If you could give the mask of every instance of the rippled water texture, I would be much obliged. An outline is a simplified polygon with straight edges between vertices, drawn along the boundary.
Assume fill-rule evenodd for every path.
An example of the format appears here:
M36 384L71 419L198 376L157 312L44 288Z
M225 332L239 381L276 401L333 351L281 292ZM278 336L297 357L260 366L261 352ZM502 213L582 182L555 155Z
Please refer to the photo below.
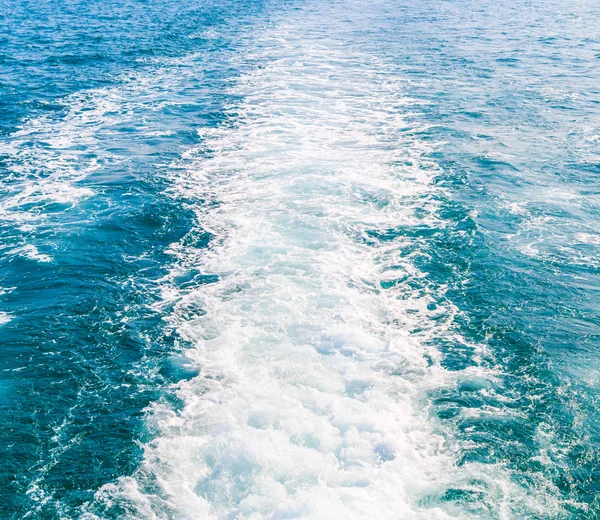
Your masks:
M507 3L385 0L193 2L35 2L0 0L0 303L0 517L15 519L469 519L600 519L599 333L600 7L593 1L515 0Z

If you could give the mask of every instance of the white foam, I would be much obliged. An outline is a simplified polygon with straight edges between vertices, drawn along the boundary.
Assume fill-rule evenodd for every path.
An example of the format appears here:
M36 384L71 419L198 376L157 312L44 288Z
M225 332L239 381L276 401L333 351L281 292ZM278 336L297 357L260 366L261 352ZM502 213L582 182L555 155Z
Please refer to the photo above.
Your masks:
M63 120L55 120L46 115L25 121L21 128L0 144L0 152L7 157L9 173L2 181L3 196L0 205L0 218L14 222L20 222L23 227L35 228L36 223L44 221L45 208L54 203L71 205L94 194L92 189L76 185L102 166L93 152L87 157L81 150L92 146L104 112L97 107L93 108L93 104L99 104L107 92L101 90L75 94L64 99L64 104L70 108Z
M197 61L197 56L191 55L182 60L167 58L150 63L136 71L123 71L122 76L114 79L114 86L78 91L57 101L64 106L63 114L37 116L23 121L19 129L0 142L0 152L5 158L7 173L0 181L0 220L17 223L23 232L34 232L41 227L49 225L50 215L72 207L93 196L99 190L88 181L95 174L103 173L131 160L132 155L140 154L141 136L152 138L170 135L174 130L163 122L167 118L160 115L164 107L178 102L174 93L183 82L189 89L189 76L197 77L199 68L189 66ZM132 140L120 131L124 128L137 129L137 142ZM133 153L126 147L134 147Z
M468 518L468 511L442 509L438 498L448 486L487 481L486 491L498 497L497 518L510 518L510 500L525 494L498 469L482 466L456 468L453 445L437 432L427 406L426 390L452 383L462 374L447 374L438 363L439 354L427 344L432 335L448 334L455 308L427 309L436 295L417 292L401 282L384 291L380 282L423 276L402 249L412 239L378 240L370 232L415 225L445 226L436 216L433 180L441 169L429 159L432 145L419 140L414 106L404 95L404 81L393 72L391 64L349 47L343 41L316 37L304 29L318 25L306 12L292 24L281 24L259 37L254 50L262 66L240 79L236 92L242 100L231 108L230 122L217 130L205 129L205 146L190 151L174 169L175 195L195 201L199 228L216 234L209 250L189 246L189 237L170 248L177 259L172 275L196 269L219 275L218 283L182 290L167 279L164 286L164 308L175 307L168 319L188 346L186 357L201 370L198 377L175 386L183 408L155 402L147 420L158 436L146 446L141 470L99 490L96 501L109 505L118 501L137 518L186 519L315 519ZM541 511L534 498L524 497L533 510Z
M15 250L9 252L8 254L16 254L35 261L43 263L47 263L52 262L52 257L46 254L40 253L36 246L28 244L24 246Z

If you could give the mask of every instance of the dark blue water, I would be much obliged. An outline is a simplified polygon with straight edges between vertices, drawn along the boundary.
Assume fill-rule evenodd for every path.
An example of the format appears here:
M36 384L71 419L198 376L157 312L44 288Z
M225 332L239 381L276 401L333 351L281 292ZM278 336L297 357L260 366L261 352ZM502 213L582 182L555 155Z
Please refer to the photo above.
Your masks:
M0 1L0 431L0 518L346 518L600 518L600 385L598 364L600 265L600 7L591 1L431 2L278 2L31 2Z

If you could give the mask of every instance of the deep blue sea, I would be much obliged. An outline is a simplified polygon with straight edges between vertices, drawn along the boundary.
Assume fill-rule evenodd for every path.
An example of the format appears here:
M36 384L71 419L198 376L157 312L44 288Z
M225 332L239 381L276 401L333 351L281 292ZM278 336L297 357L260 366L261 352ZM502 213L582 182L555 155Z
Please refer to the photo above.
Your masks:
M0 519L285 520L600 519L600 2L585 0L0 0Z

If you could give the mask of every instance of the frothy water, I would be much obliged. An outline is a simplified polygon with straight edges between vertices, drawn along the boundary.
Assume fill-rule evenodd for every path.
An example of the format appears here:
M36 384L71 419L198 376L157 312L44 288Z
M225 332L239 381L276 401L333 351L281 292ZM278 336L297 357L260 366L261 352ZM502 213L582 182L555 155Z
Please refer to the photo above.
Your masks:
M1 453L6 470L0 477L0 516L8 518L159 519L585 519L598 517L599 432L597 340L599 335L598 134L597 9L588 2L492 5L477 3L378 1L171 2L106 7L72 0L57 6L41 2L34 13L17 1L0 28L14 27L0 43L1 92L0 189L0 342Z
M243 101L228 107L229 119L219 129L203 131L203 145L186 153L183 160L173 165L176 195L194 207L199 227L171 248L177 262L163 286L162 308L175 308L167 318L185 345L185 362L200 374L175 386L180 407L163 401L153 405L149 420L157 437L145 447L144 463L136 474L98 492L98 502L117 502L136 517L169 518L466 518L469 511L442 504L440 498L451 485L473 487L473 480L486 480L489 506L502 518L510 518L513 505L534 512L550 507L512 484L502 468L456 467L456 446L445 439L429 411L428 390L453 384L458 379L493 379L493 372L477 366L450 373L441 366L431 338L454 337L451 325L456 308L441 305L439 294L408 288L402 280L425 276L402 251L405 242L385 239L386 230L415 226L445 227L438 215L434 181L442 169L430 158L437 145L421 138L428 126L419 122L419 102L406 96L405 79L387 62L352 48L347 42L299 32L292 21L258 35L254 58L262 66L240 79L233 93ZM212 236L209 250L193 247L193 240L208 233ZM175 281L193 279L182 290ZM197 281L212 275L212 283Z

